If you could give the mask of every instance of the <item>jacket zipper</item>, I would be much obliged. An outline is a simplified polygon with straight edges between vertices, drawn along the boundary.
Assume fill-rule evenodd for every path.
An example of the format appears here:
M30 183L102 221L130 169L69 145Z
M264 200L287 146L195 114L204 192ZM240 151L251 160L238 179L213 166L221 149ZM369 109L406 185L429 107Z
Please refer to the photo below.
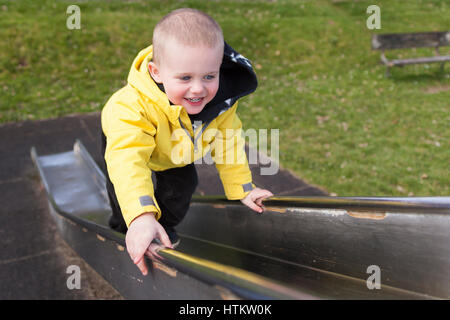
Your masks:
M198 139L202 136L202 134L206 128L211 122L211 121L207 123L202 126L199 133L195 136L195 132L193 129L194 137L191 136L189 130L188 131L182 122L180 117L179 119L178 117L181 126L183 130L184 130L191 140L194 146L194 152L196 152L198 151L198 147L197 143Z

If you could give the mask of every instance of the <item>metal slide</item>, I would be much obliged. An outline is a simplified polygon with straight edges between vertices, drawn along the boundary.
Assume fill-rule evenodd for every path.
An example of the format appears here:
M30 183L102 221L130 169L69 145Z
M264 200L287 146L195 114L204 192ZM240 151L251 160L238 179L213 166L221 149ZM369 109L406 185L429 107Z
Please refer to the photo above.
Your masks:
M124 297L131 299L450 299L450 197L398 198L318 197L274 197L264 202L267 209L263 214L254 213L237 201L228 201L223 197L194 197L189 213L177 229L182 242L176 250L166 249L159 252L165 261L157 262L146 261L151 270L146 277L142 276L129 257L125 247L125 235L111 230L107 223L110 213L104 175L80 141L76 141L73 151L39 157L34 146L30 152L47 192L50 211L65 241Z

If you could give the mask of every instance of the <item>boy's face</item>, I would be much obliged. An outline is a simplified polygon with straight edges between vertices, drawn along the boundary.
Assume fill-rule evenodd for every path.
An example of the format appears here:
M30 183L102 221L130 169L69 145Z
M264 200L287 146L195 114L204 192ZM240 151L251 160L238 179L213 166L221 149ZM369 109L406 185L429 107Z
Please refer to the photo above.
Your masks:
M218 91L219 83L219 72L223 56L223 45L218 45L213 48L202 46L193 47L184 45L179 43L175 40L170 40L165 44L164 55L157 66L153 61L148 66L152 76L155 81L163 84L168 99L174 104L183 106L186 110L188 114L196 114L202 111L206 104L212 100Z

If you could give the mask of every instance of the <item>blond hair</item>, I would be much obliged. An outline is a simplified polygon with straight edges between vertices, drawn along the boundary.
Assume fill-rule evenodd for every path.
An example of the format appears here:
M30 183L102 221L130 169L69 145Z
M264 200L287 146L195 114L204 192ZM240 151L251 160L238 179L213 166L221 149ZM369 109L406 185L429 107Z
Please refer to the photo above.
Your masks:
M161 59L164 55L165 42L171 39L173 39L184 45L191 46L203 45L208 47L213 48L217 45L223 45L223 35L222 30L218 23L210 16L198 10L189 8L181 8L171 12L162 18L155 27L153 34L153 62L160 63Z

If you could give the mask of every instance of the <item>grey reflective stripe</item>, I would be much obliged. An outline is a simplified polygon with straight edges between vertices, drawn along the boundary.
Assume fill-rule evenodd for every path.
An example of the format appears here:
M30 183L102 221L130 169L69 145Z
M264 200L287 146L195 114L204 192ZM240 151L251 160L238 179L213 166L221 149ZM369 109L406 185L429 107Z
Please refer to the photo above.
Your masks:
M253 190L253 186L252 183L246 183L248 184L244 184L242 185L244 192L245 192Z
M139 199L141 206L144 206L155 205L154 201L153 200L150 196L146 195L147 196L141 196Z

